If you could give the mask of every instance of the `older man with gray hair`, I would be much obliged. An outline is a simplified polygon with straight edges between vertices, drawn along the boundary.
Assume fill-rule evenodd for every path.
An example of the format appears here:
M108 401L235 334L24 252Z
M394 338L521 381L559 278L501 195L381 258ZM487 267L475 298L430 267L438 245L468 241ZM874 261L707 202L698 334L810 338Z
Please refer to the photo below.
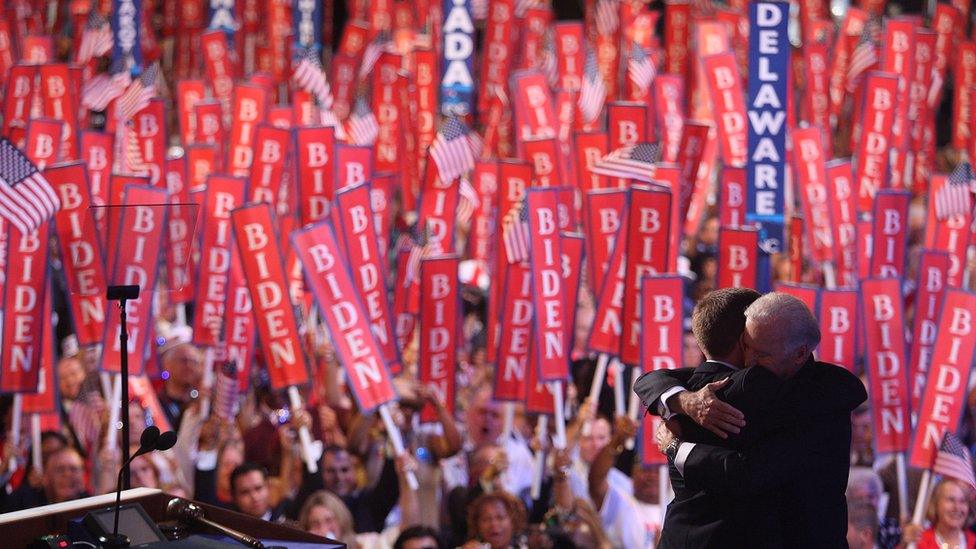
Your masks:
M658 442L683 483L720 499L727 511L722 539L715 540L715 547L846 547L847 519L845 492L847 486L851 433L850 413L867 397L863 384L851 373L840 367L814 360L812 353L820 341L819 324L804 303L786 293L768 293L755 301L744 311L745 325L741 341L746 368L731 374L729 384L717 392L718 397L741 411L746 418L742 431L721 439L684 417L658 431Z

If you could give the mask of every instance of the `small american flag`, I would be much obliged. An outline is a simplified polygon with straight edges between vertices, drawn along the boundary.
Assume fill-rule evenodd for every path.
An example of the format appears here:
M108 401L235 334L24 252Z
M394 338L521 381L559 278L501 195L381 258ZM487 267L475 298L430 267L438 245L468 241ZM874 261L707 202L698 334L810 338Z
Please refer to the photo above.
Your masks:
M933 472L944 477L951 477L967 484L976 490L976 478L968 450L954 434L946 431L933 465Z
M89 15L85 26L82 33L76 59L79 64L84 64L93 58L102 56L109 52L113 46L114 41L109 21L94 9Z
M469 131L468 138L472 153L475 158L481 158L483 152L484 144L484 140L478 132L474 131Z
M128 70L122 68L109 74L103 73L96 75L85 83L82 88L81 103L84 107L92 111L104 111L111 101L121 96L132 83L131 76Z
M348 138L344 127L334 112L331 108L320 108L319 111L320 124L326 127L333 127L337 139L346 141Z
M514 12L516 16L520 18L524 17L525 13L528 9L536 7L540 2L540 0L515 0L514 7Z
M159 74L159 64L152 64L136 80L132 82L123 94L116 100L115 109L116 121L123 122L130 120L134 115L147 106L156 93L156 81Z
M368 104L363 96L356 99L353 112L348 121L348 134L352 143L358 145L365 146L372 145L375 141L378 135L379 128L377 120Z
M68 422L77 439L81 449L89 455L96 449L98 444L102 421L99 410L95 402L97 391L84 391L72 402L68 415Z
M120 125L120 132L124 132L125 144L121 161L123 172L131 174L142 174L149 171L150 167L145 161L140 146L139 139L134 127L132 127L128 124Z
M317 99L319 108L332 109L333 99L330 86L324 73L319 55L311 48L307 48L300 54L293 73L292 78L296 85L312 95Z
M617 30L619 26L618 0L597 0L594 21L597 32L600 36L608 37L614 34Z
M874 38L873 24L868 21L865 25L857 44L851 54L848 66L846 88L848 92L853 93L859 85L865 73L879 62L877 47Z
M656 76L656 68L651 58L643 48L639 44L633 43L631 50L631 54L628 63L628 77L638 91L644 93L649 89L651 84Z
M530 231L528 221L528 210L524 199L510 209L502 221L502 237L508 263L510 264L528 261L529 257L529 239Z
M936 219L942 221L953 215L962 214L968 214L972 208L971 195L976 179L969 161L962 161L948 177L945 184L935 193L934 200Z
M456 117L451 117L446 121L437 134L430 148L430 155L437 167L439 175L442 181L449 182L466 172L473 169L475 160L471 145L468 128Z
M654 163L659 159L659 148L657 144L645 142L619 148L611 152L594 163L590 171L596 174L614 177L628 178L651 183L654 179L655 167Z
M410 252L406 264L407 271L405 280L409 283L419 280L420 265L420 261L431 253L432 245L428 228L426 226L422 229L416 230L416 234L411 243Z
M584 122L593 123L599 116L603 108L607 93L605 83L599 70L596 56L593 50L588 48L584 65L584 72L582 85L578 103Z
M359 80L365 78L373 69L376 63L383 53L397 53L395 45L385 32L379 35L371 42L365 48L358 76Z
M459 184L459 191L460 199L457 211L457 219L463 223L467 223L471 218L476 210L481 204L480 196L477 191L466 176L461 176Z
M214 414L219 418L226 421L231 421L235 418L239 399L238 394L237 366L234 361L229 361L222 363L216 364L214 387L213 410Z
M5 138L0 138L0 215L25 235L34 231L46 220L53 216L61 207L60 200L50 184L32 162L11 142Z
M550 87L553 88L557 87L559 83L559 76L557 55L554 37L554 33L550 30L546 35L543 48L542 65L542 70Z

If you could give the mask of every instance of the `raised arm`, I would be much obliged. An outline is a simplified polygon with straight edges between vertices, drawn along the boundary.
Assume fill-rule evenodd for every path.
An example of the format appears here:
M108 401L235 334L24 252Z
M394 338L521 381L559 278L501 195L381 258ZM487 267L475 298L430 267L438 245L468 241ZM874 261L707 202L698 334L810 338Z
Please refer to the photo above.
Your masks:
M588 491L596 509L601 509L609 487L607 478L616 458L621 452L626 441L635 436L637 429L637 424L628 417L619 415L614 422L614 431L610 441L597 455L590 467L588 475Z

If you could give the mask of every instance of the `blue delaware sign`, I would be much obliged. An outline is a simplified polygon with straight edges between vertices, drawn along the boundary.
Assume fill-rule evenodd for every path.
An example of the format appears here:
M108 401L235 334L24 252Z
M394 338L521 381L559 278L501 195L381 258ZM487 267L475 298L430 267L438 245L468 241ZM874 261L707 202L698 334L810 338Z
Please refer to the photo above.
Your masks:
M114 40L112 55L113 65L120 65L130 70L133 76L138 75L142 69L141 32L140 23L142 19L142 0L114 0L112 13L110 21Z
M440 89L442 114L446 116L465 116L471 113L474 91L472 75L474 48L474 27L471 15L470 0L445 0L444 8L445 17L443 27L443 53L441 82Z
M747 189L746 222L758 222L761 226L760 248L767 254L785 251L785 218L786 152L788 70L790 58L790 44L788 38L788 24L789 4L782 2L759 1L750 5L750 26L748 100L747 106L748 126Z

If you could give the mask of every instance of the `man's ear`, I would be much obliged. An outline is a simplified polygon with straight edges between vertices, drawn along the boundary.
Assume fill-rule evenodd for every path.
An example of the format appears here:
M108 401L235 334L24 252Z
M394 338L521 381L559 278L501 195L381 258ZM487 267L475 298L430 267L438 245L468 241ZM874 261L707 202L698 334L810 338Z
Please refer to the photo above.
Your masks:
M806 362L807 359L811 352L810 347L806 344L800 344L796 349L793 354L792 359L795 365L801 365Z

